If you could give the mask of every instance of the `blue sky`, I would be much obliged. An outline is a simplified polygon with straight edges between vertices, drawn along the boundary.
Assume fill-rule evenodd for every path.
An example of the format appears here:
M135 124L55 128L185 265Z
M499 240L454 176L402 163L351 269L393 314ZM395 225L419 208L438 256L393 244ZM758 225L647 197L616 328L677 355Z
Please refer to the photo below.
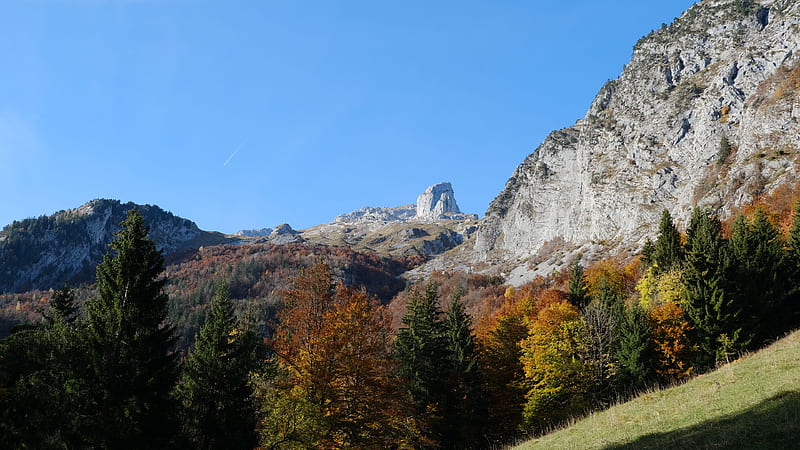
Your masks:
M0 224L79 206L95 197L154 204L197 222L200 228L226 232L288 223L299 229L331 220L334 216L366 206L395 206L412 203L429 184L451 181L461 210L482 215L516 167L552 130L569 126L582 117L602 83L618 76L639 37L680 15L693 1L574 0L569 2L500 1L386 1L22 0L0 4Z

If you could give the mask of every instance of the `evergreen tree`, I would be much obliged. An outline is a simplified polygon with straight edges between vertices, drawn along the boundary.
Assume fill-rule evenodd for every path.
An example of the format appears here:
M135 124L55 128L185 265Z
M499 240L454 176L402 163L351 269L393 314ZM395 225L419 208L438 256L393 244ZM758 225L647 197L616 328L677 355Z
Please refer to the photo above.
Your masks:
M42 325L22 327L0 342L0 433L3 437L3 444L9 448L72 448L82 446L77 429L82 419L75 411L86 401L82 370L85 365L85 360L75 325L76 311L73 291L64 287L52 297Z
M73 290L70 286L66 285L53 293L53 297L50 299L48 311L43 312L43 316L46 322L51 325L58 321L62 321L66 325L70 326L74 325L78 316L80 311L75 298L75 294Z
M653 261L657 268L658 273L666 272L675 265L680 264L683 258L683 253L681 245L681 238L674 224L669 211L665 209L662 214L659 229L659 235L653 250Z
M695 339L698 343L701 351L696 365L701 368L707 368L720 359L718 355L719 351L743 351L745 342L741 342L742 334L743 305L737 300L728 277L730 263L726 242L722 235L721 223L702 209L696 208L693 212L690 224L687 230L686 265L684 273L685 291L685 299L684 308L694 328ZM719 348L722 341L726 342L727 350Z
M477 362L477 355L471 317L467 314L460 294L455 294L444 318L444 334L447 358L447 397L443 409L444 429L442 435L447 447L456 448L469 448L479 445L485 416L484 400L482 396L482 379Z
M637 303L630 308L622 310L618 314L616 335L613 348L613 354L619 366L616 382L618 389L629 394L632 394L647 387L654 379L654 372L652 362L655 357L653 350L653 345L650 333L650 326L646 313Z
M736 286L737 301L743 306L744 327L754 339L753 344L757 345L783 331L783 319L779 315L784 306L787 288L783 245L776 227L769 221L763 209L758 209L749 224L743 216L739 216L734 222L730 243L733 262L732 271Z
M234 315L234 308L226 285L221 283L217 287L207 318L197 337L195 346L183 366L183 383L177 388L177 394L183 405L183 433L195 449L251 449L256 445L255 424L255 410L249 378L250 373L257 369L257 337L252 328L237 321Z
M652 266L655 262L654 258L655 246L651 239L647 238L644 243L641 252L641 269L643 273Z
M91 388L91 398L82 412L86 418L84 422L87 445L106 448L154 448L167 446L177 430L175 419L176 406L170 396L177 377L176 354L171 351L175 341L173 329L167 322L167 295L162 292L165 280L159 277L163 271L163 258L152 240L147 237L148 229L137 210L130 210L122 224L122 228L111 245L114 255L108 254L97 268L97 297L87 302L88 317L85 337L89 353L89 369L88 384Z
M446 366L447 356L446 342L444 338L443 324L439 317L437 284L431 282L426 287L424 293L414 292L409 301L405 315L402 320L404 326L398 331L394 346L395 355L398 362L400 375L406 380L408 393L419 415L429 428L428 436L436 442L441 441L442 417L442 410L445 398L445 378L442 368Z
M584 273L584 268L580 263L580 256L574 259L574 261L570 267L570 276L567 295L568 301L575 306L582 310L586 307L590 300L586 286L586 279Z
M786 329L793 329L800 326L800 199L799 197L794 206L792 221L786 247L786 267L788 275L788 280L790 288L787 294L787 300L784 306L783 317L786 317Z

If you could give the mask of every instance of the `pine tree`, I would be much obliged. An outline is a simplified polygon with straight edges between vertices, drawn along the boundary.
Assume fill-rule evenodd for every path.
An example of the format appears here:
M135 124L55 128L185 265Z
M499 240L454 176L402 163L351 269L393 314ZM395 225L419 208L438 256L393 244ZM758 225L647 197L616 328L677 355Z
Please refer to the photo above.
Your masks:
M475 339L472 329L472 319L466 312L460 294L455 294L444 318L444 334L448 366L446 376L447 394L443 411L444 426L443 441L451 448L469 448L479 444L485 419L484 400L482 394L482 377L478 366Z
M662 214L659 229L659 235L653 250L653 260L659 273L667 271L675 265L680 264L683 258L683 253L681 245L681 238L674 224L669 211L665 209Z
M86 416L84 433L87 445L108 448L151 448L167 446L177 430L175 419L176 406L170 395L177 377L176 355L172 350L175 340L173 329L167 322L167 296L163 291L165 280L160 277L163 270L163 258L152 240L148 239L148 229L141 215L135 210L130 210L111 246L114 254L107 254L102 263L97 266L97 297L86 303L88 313L85 339L89 353L89 374L87 384L91 387L90 400L82 413Z
M568 301L575 306L582 310L586 307L590 300L586 286L586 280L583 267L580 263L580 257L576 257L573 263L570 267L570 276L567 295Z
M207 318L197 337L195 346L183 366L183 383L178 388L177 393L183 404L183 433L194 449L250 449L256 445L255 424L255 410L249 378L250 373L257 369L257 337L252 328L236 320L227 285L220 283L217 287Z

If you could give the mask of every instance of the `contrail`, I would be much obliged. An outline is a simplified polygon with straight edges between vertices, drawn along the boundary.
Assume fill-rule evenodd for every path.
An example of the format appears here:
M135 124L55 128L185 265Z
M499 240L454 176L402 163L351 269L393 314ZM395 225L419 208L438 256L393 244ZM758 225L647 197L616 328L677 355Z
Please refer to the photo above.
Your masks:
M234 151L227 159L224 163L223 166L227 166L227 165L236 155L238 153L245 142L244 139L236 148Z

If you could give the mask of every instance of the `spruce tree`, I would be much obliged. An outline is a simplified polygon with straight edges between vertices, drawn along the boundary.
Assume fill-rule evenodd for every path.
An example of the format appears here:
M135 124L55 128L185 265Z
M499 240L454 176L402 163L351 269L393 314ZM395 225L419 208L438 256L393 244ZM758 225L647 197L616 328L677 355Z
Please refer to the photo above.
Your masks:
M787 300L784 306L783 316L786 320L785 329L793 329L800 326L800 199L799 197L794 206L792 220L786 247L786 266L790 288L787 293Z
M167 322L167 296L163 291L165 280L160 276L163 271L163 259L154 242L148 238L148 228L139 212L131 209L111 245L112 250L97 267L97 297L87 302L86 344L89 352L88 383L91 399L82 413L86 416L84 432L87 446L107 448L155 448L168 446L176 431L175 413L177 408L170 396L177 377L176 354L172 351L175 341L173 329Z
M197 337L195 346L183 366L183 380L177 391L178 398L182 401L183 433L195 449L250 449L256 445L255 424L255 410L249 378L250 373L257 369L257 337L252 328L236 320L227 285L220 283L216 288L215 296L211 304L210 311Z
M686 263L684 272L685 296L684 308L693 325L695 338L700 347L701 353L696 365L702 368L711 367L715 361L719 361L720 344L725 341L729 351L738 351L743 350L745 342L741 342L743 335L742 331L743 305L737 300L728 276L730 268L729 256L726 242L722 235L722 225L706 211L696 208L693 212L691 221L687 230Z
M732 271L736 286L737 301L743 306L744 329L753 339L753 345L758 345L783 331L783 320L780 316L785 301L787 288L783 243L776 228L768 219L765 212L759 207L749 224L743 216L739 216L734 222L730 244L732 252Z
M615 381L618 389L627 394L632 394L645 388L655 379L654 375L653 364L655 357L648 318L646 313L637 303L631 307L618 311L616 336L613 347L613 355L619 366L618 373Z
M586 280L583 267L580 263L580 256L577 256L570 267L570 280L569 278L567 297L569 302L575 306L582 310L586 307L590 300L586 286Z
M479 444L485 419L484 399L482 395L482 377L478 366L475 339L472 328L472 319L467 313L460 294L456 293L444 317L444 332L447 360L446 372L447 394L443 409L444 429L442 439L450 448L469 448Z
M683 253L681 245L681 237L674 224L669 211L665 209L662 214L659 229L659 235L653 250L653 261L657 268L658 273L662 273L667 271L675 265L680 264L683 258Z
M426 287L424 293L416 291L411 296L405 315L402 320L404 326L398 331L394 346L394 350L400 375L406 382L407 392L419 415L427 425L429 437L436 441L440 440L441 424L445 390L445 375L442 368L446 366L447 356L446 342L443 333L443 327L438 306L438 298L437 285L431 281Z

